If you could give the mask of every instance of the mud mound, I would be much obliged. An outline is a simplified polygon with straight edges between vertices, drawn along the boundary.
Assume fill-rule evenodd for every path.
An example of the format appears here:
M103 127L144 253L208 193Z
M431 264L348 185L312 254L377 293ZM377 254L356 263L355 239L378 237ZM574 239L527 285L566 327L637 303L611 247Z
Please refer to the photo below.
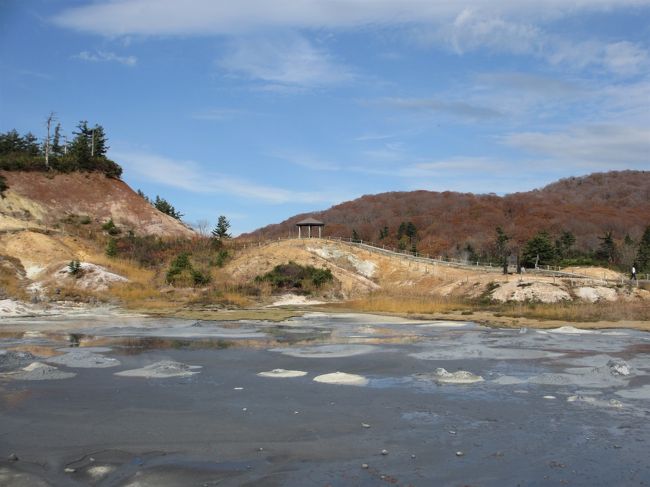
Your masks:
M307 372L303 371L296 370L276 369L272 370L258 373L257 375L261 377L280 378L288 378L301 377L307 375Z
M34 355L28 352L20 352L12 351L0 350L0 370L13 370L26 365L34 361L36 358Z
M419 374L415 376L419 380L432 380L440 384L471 384L484 381L483 377L479 376L467 371L461 370L452 373L443 368L437 368L433 374Z
M34 362L16 372L5 375L13 379L30 381L35 380L57 380L71 378L77 375L74 373L61 371L57 368L40 362Z
M68 280L73 280L75 286L84 289L98 291L106 291L110 285L114 283L119 283L128 282L127 278L111 272L101 266L90 263L84 262L80 264L81 269L78 276L71 276L67 266L61 268L56 272L54 277L59 281Z
M202 367L200 366L193 366L178 362L172 361L160 361L138 369L133 369L115 373L118 376L132 377L155 378L187 377L200 373L194 370Z
M511 281L501 285L491 293L492 300L499 302L507 302L509 301L522 302L528 301L546 303L555 303L567 300L571 300L571 296L561 285L548 282L532 281Z
M47 359L47 362L74 368L106 368L120 365L120 362L116 359L88 351L82 350L73 350L62 355Z
M341 372L335 372L333 373L325 374L317 376L313 380L316 382L330 384L341 385L345 385L364 386L368 384L368 379L362 376L354 374L350 374Z

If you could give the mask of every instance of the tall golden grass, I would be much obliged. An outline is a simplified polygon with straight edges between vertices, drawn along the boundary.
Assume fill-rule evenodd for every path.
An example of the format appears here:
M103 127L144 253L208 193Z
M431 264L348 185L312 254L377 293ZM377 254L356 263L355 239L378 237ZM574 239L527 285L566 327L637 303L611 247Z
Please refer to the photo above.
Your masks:
M592 303L578 301L554 303L519 303L493 304L452 297L410 294L395 295L383 292L373 294L328 306L335 309L346 309L364 312L382 312L400 314L422 314L426 315L447 314L470 315L476 313L485 312L497 317L528 318L543 321L590 322L611 321L650 321L650 303L642 300Z
M428 314L447 313L455 311L461 311L470 307L467 304L455 298L426 295L394 295L382 293L376 293L361 297L341 303L332 304L333 308L344 308L366 312L384 312L400 314Z
M627 321L650 321L650 302L638 301L624 301L589 303L583 302L565 302L549 304L523 303L515 303L499 306L495 312L504 316L529 318L533 319L566 321L570 322Z

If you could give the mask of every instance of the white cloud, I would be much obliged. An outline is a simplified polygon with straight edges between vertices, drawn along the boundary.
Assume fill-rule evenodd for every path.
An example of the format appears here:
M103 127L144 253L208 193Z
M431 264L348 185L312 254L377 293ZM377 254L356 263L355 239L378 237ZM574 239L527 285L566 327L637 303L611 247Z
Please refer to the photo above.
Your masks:
M552 64L581 69L593 67L621 76L635 75L641 72L650 65L650 53L642 46L629 42L617 42L611 43L596 41L573 42L563 39L550 37L546 41L545 51L542 55Z
M66 9L53 18L61 26L108 36L141 35L212 35L248 32L262 28L352 28L371 25L393 25L415 23L447 22L456 18L463 11L489 11L494 19L510 17L517 19L537 20L552 19L581 12L606 11L650 4L650 0L466 0L444 1L400 0L277 0L183 0L112 0Z
M104 51L88 52L90 51L83 51L73 57L84 61L93 62L115 62L131 67L137 66L137 58L134 56L120 56L112 52Z
M428 177L438 175L442 173L471 173L476 174L476 170L482 173L493 172L501 172L504 168L504 163L489 157L469 157L465 156L426 162L417 163L410 166L401 171L402 176L407 177Z
M340 200L335 199L331 192L306 192L261 185L247 180L205 170L196 161L186 160L176 160L145 152L111 152L111 157L120 162L125 170L145 179L149 182L156 183L194 193L220 193L265 202L271 204L297 203L332 203Z
M402 27L408 29L419 42L447 47L458 54L480 50L487 50L533 56L564 68L582 69L592 67L623 76L638 74L648 67L650 56L646 47L628 41L608 42L597 39L575 39L570 32L559 35L546 32L543 25L565 18L591 12L623 11L632 7L649 7L650 0L465 0L427 2L420 0L251 0L184 0L111 0L64 10L52 19L60 26L111 37L214 35L242 36L247 40L238 40L220 63L224 68L248 77L265 80L278 90L291 86L338 83L353 76L349 69L338 65L323 51L304 41L284 42L245 38L254 34L267 34L281 30L320 30L324 29L353 30L364 28Z
M459 54L480 49L487 49L512 52L518 54L534 52L539 49L542 36L540 31L535 25L509 21L469 9L465 9L450 23L445 24L440 28L421 32L421 41L430 42L441 41L451 46L454 51Z
M646 127L623 125L585 125L568 127L564 130L552 132L524 132L508 134L501 139L503 143L551 158L559 162L564 162L571 165L596 168L603 167L647 168L650 151L650 129Z
M354 75L349 68L339 63L324 50L316 47L304 37L294 35L290 36L272 37L237 38L228 43L227 53L217 61L218 66L232 74L255 80L259 80L269 84L269 89L280 87L320 87L342 83L354 79Z

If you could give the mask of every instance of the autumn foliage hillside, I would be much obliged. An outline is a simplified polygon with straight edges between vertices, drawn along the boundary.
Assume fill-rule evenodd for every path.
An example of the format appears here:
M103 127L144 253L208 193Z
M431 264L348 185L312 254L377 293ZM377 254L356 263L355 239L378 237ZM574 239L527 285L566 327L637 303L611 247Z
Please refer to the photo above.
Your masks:
M417 248L419 252L441 255L463 257L469 247L481 256L494 254L495 228L502 227L513 246L521 246L540 231L547 231L552 238L557 238L564 232L570 232L575 238L574 251L582 253L595 252L607 231L611 232L616 242L621 244L625 238L638 242L646 226L650 225L650 171L613 171L563 179L540 189L506 195L419 191L405 192L392 192L367 196L337 205L327 210L308 214L297 215L281 223L264 227L242 238L273 238L295 234L295 223L309 215L325 222L324 236L350 237L354 234L364 240L380 242L380 234L388 227L388 235L381 240L388 245L397 245L398 229L403 222L411 221L417 227Z

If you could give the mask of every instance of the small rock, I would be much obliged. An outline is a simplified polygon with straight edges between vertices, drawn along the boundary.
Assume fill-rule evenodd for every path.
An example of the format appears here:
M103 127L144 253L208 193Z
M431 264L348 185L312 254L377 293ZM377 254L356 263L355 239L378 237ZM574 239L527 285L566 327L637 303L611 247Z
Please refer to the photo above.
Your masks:
M612 448L616 449L620 449L623 447L620 445L616 444L612 446L614 447Z
M246 412L247 410L247 408L245 407L241 409L243 410L241 411Z
M380 479L383 480L387 479L386 478L386 475L380 475Z
M75 473L76 471L76 469L75 468L67 467L65 469L64 467L64 472L67 473Z
M461 457L464 456L464 452L460 451L458 451L455 453L457 457Z
M299 414L299 411L294 411L294 414Z
M234 387L233 390L242 390L245 388L241 387Z
M416 457L416 455L415 454L411 454L411 459L415 459Z
M383 455L388 455L388 451L384 449L381 451L382 456Z
M449 433L451 435L456 435L457 433L456 431L450 430Z
M370 425L365 423L361 423L361 426L364 428L370 428Z
M369 467L369 465L365 463L361 465L361 468L364 469L368 469Z
M261 447L260 447L256 450L260 452L263 451L265 450Z
M15 453L11 453L8 458L9 461L18 461L19 459L17 455Z

